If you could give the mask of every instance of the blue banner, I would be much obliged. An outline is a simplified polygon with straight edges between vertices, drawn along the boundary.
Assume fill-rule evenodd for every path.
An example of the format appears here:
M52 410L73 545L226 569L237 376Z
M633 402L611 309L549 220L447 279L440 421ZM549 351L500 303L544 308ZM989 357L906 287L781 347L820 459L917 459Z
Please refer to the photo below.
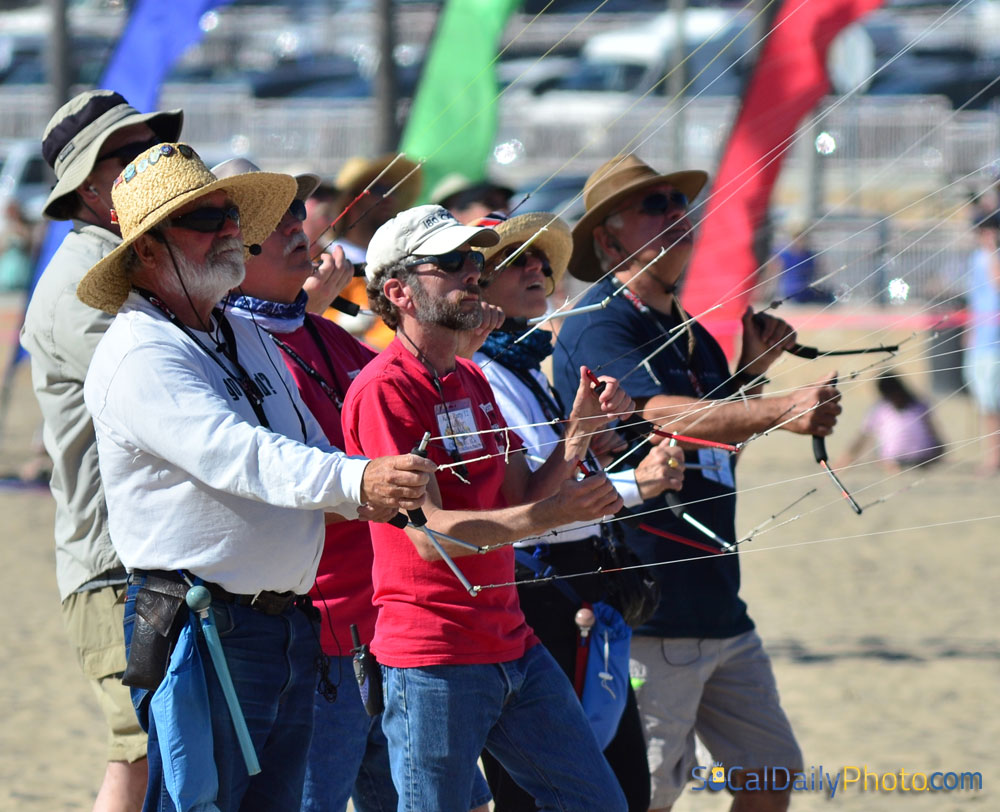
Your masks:
M174 64L189 47L199 41L203 33L200 23L204 14L214 8L229 4L233 0L173 0L169 4L158 0L138 0L97 87L120 92L130 104L141 112L153 112L157 107L162 83ZM46 230L29 290L29 299L38 279L71 227L69 222L52 222ZM11 369L28 354L19 345L8 368Z

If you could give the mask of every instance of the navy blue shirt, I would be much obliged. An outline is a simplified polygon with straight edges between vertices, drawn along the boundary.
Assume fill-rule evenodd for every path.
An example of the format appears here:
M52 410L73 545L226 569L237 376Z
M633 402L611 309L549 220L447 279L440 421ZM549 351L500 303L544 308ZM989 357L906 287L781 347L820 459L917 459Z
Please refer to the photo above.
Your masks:
M584 364L599 374L617 377L631 397L644 400L659 394L720 399L734 392L726 358L716 340L697 323L692 325L696 344L689 364L687 335L637 369L637 365L666 340L666 331L680 322L678 318L649 309L643 313L623 295L616 296L603 310L568 318L560 330L553 358L554 385L565 402L572 403L579 381L579 366ZM738 556L734 553L706 558L704 552L632 527L625 527L626 541L645 563L672 562L649 569L660 583L662 595L656 613L637 633L665 637L727 638L752 630L753 624L739 595L740 577ZM735 490L717 479L734 482L734 457L719 451L716 461L727 469L723 472L688 471L679 497L686 505L684 510L728 542L735 541ZM716 544L673 513L662 495L644 502L635 512L657 511L641 518L647 524L702 543ZM617 282L610 278L596 285L579 305L598 303L617 290ZM648 424L639 420L625 431L636 441L648 431ZM699 462L699 451L689 451L687 461ZM642 456L629 462L637 464Z

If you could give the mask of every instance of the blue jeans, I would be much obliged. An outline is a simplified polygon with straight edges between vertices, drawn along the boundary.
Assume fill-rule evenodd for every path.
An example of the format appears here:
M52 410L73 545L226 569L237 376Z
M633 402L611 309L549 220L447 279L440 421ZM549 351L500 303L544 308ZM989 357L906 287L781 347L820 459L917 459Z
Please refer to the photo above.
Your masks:
M317 693L314 700L314 730L308 758L302 806L302 812L344 812L350 797L357 812L391 812L398 807L398 796L392 780L387 739L382 731L382 716L369 717L354 682L353 662L351 656L331 657L330 677L335 683L339 681L336 701L331 703ZM473 809L489 802L491 795L485 779L477 768L470 801L465 809Z
M251 778L247 773L226 702L202 634L197 637L204 669L212 720L215 759L220 791L216 803L221 812L285 812L299 808L312 729L312 701L316 685L316 657L319 651L318 626L301 610L293 607L280 616L269 616L250 608L213 600L212 608L227 662L261 767L261 773ZM148 731L148 783L143 812L174 812L175 808L166 791L155 721L148 714L149 691L132 689L133 701L142 724ZM134 620L134 596L143 583L140 577L128 587L124 623L126 647L130 645Z
M354 679L352 656L330 657L330 678L338 686L337 699L330 703L317 692L314 696L313 714L314 722L313 737L308 756L302 805L303 812L343 812L350 798L358 812L390 812L397 807L397 794L392 783L387 743L381 727L381 715L372 718L366 712Z
M569 681L543 646L537 644L518 660L499 664L394 668L382 666L386 702L382 725L388 741L393 779L400 796L399 812L467 812L479 753L486 748L524 789L532 794L541 809L568 812L626 812L626 801L615 777L603 755Z

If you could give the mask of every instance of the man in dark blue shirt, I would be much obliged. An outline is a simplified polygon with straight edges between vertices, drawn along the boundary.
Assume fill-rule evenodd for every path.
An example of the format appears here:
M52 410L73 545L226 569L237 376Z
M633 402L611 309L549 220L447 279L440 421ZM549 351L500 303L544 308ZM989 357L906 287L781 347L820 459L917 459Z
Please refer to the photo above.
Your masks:
M779 396L761 397L765 371L795 339L795 332L782 320L747 310L743 317L743 346L736 373L731 373L721 347L699 323L689 322L674 292L689 259L693 241L686 208L708 179L702 171L684 171L661 175L633 156L612 160L593 173L584 188L585 214L574 229L574 251L569 270L577 279L597 283L580 304L596 303L625 287L604 309L565 320L553 357L554 382L562 397L573 397L581 363L618 379L637 404L640 420L627 428L636 440L654 427L731 445L780 423L786 431L823 437L831 433L841 408L831 379ZM701 777L694 756L695 732L725 767L741 765L746 769L728 775L733 783L764 789L764 768L802 769L801 753L779 701L770 663L739 595L739 563L736 553L706 557L705 552L632 526L626 530L627 540L645 562L698 560L650 569L661 584L662 597L655 616L633 638L632 654L639 705L646 724L654 810L670 809L688 780ZM688 461L705 467L689 473L672 511L659 496L639 507L647 526L719 549L735 540L735 457L723 449L688 445ZM786 791L737 792L734 809L784 810L789 802ZM741 389L750 399L733 397Z

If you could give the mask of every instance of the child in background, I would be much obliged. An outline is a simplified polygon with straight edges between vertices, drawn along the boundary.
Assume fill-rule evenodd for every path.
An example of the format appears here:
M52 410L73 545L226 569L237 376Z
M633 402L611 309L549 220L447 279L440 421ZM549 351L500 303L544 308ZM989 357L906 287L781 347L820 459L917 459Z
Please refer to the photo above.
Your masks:
M896 374L887 370L875 380L881 397L866 416L860 433L851 445L840 465L849 464L874 448L883 467L891 471L933 462L943 453L942 443L930 415L930 408L911 392Z

